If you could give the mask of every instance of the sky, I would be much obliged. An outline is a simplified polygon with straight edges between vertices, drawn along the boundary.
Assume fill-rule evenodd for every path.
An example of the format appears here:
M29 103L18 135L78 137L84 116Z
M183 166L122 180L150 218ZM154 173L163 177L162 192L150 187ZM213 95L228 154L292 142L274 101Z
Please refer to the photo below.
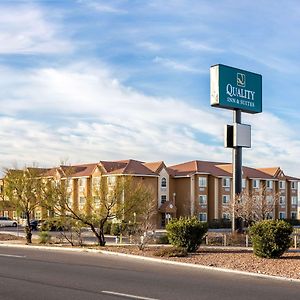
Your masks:
M300 177L299 161L300 145L300 119L298 115L300 79L300 3L296 0L277 1L193 0L118 0L114 1L88 0L0 0L0 164L1 168L34 164L43 167L50 167L61 163L76 164L108 160L135 159L149 162L163 160L168 165L194 160L204 160L230 162L232 158L231 149L224 148L223 138L224 124L232 124L232 111L210 107L209 84L209 67L219 63L262 74L263 82L263 112L259 114L242 114L242 122L252 126L252 148L243 150L243 165L255 167L280 166L286 174Z

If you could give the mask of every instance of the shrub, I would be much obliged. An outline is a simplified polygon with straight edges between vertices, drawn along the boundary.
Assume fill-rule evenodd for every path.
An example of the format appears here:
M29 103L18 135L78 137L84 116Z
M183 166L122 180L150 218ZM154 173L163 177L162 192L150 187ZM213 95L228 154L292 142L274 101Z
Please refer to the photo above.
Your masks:
M110 234L111 230L111 227L112 223L110 222L106 222L104 225L103 231L104 229L104 234Z
M167 235L161 235L163 236L159 236L156 240L156 243L159 244L168 244L170 243Z
M208 227L211 229L228 228L231 228L232 227L232 223L231 220L225 219L214 219L208 222Z
M39 234L39 243L41 244L45 244L50 242L51 238L51 236L48 231L41 231Z
M110 234L115 236L119 236L121 234L126 234L128 225L126 224L128 223L123 222L121 223L112 223L111 226Z
M119 236L121 232L121 224L117 223L112 223L111 226L110 234L115 236Z
M154 253L155 256L164 257L186 257L188 254L187 249L182 247L173 247L171 248L164 248Z
M260 257L267 258L279 258L290 246L291 240L290 235L292 234L293 230L292 226L286 222L282 220L267 220L256 223L250 227L250 233L253 245L254 254Z
M188 252L195 252L201 243L204 236L207 231L208 227L207 228L207 223L200 222L197 218L193 217L194 218L186 218L174 219L169 222L166 227L167 231L168 238L171 244L178 247L182 247L186 248Z

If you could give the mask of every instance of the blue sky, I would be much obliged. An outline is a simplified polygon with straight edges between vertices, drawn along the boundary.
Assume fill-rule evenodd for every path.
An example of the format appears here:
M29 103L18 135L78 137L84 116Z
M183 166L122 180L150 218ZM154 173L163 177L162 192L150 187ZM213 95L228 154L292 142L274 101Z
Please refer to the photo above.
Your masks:
M103 160L131 158L148 161L163 160L170 164L196 159L203 160L231 161L231 150L223 148L223 126L232 122L232 111L210 108L209 91L209 69L211 65L221 63L262 74L263 78L263 113L255 115L243 114L243 121L252 125L252 148L243 151L244 164L258 167L281 166L288 175L300 176L298 158L300 150L298 106L298 98L300 83L300 5L298 1L253 1L150 0L146 1L131 0L107 1L88 0L34 1L1 0L0 5L0 122L0 164L5 167L35 163L41 166L57 165L61 160L73 163L93 162Z

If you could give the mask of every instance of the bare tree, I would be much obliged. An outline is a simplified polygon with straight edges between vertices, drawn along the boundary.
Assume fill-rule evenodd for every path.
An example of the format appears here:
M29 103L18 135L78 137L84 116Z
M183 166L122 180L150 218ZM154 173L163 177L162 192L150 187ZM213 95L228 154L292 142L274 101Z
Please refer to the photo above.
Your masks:
M246 224L250 224L254 222L271 218L274 216L276 206L279 200L279 194L270 192L266 187L262 187L251 193L244 191L239 195L230 201L227 206L223 208L223 211L231 214L234 209L235 218L241 218Z
M101 177L101 179L98 186L93 186L93 196L86 197L86 203L84 209L78 210L70 203L69 198L70 197L65 180L57 181L50 183L46 192L44 193L45 199L44 203L48 206L49 209L53 210L56 216L64 216L64 217L79 221L90 228L96 237L100 246L105 246L104 227L109 220L129 220L130 216L135 212L139 216L144 210L148 201L153 196L149 189L140 183L135 182L132 177L126 176L128 177L114 177L117 178L114 182L110 182L107 177Z
M146 202L143 210L138 217L138 219L134 221L132 231L130 236L133 243L137 245L139 249L140 250L144 250L144 249L150 241L154 238L153 234L156 227L155 221L155 217L157 210L157 205L155 200L154 202L152 197L151 199L151 194L148 194L149 198Z

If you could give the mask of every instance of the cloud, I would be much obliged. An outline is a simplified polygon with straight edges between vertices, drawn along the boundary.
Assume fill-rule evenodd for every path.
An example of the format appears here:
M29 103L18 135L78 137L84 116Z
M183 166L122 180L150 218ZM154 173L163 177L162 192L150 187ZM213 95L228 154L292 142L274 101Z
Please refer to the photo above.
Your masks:
M58 24L58 20L56 20L56 25L52 22L48 21L44 12L42 9L36 6L28 6L20 5L8 6L0 5L1 16L0 19L0 54L34 54L38 53L43 54L49 53L51 54L56 53L69 52L73 49L71 42L60 36L61 32L60 27Z
M152 51L158 51L162 49L162 46L157 43L149 42L142 42L138 43L138 46L147 50Z
M158 56L153 59L153 62L157 63L165 67L178 71L190 73L203 73L205 72L200 69L198 69L194 67L192 67L186 64L182 63L166 58L163 58Z
M5 114L0 117L0 123L3 130L0 136L0 146L2 150L1 163L10 161L14 158L24 161L36 160L41 164L57 161L62 157L69 156L73 162L85 160L116 159L130 157L146 160L155 160L164 159L171 162L200 155L208 158L209 152L222 153L216 150L216 146L197 141L193 137L200 132L207 135L220 134L223 126L215 126L221 120L216 120L214 113L200 110L177 99L150 97L123 85L101 66L89 66L78 64L67 68L37 69L29 71L6 70L5 74L0 71L0 87L2 91L0 102L6 109ZM5 88L4 85L9 87L16 85L18 89ZM182 150L189 150L189 155Z
M127 13L127 11L123 9L117 8L117 7L110 4L110 5L105 1L97 0L99 1L89 0L79 0L77 1L79 4L83 4L88 7L97 11L97 12L104 13L122 14Z
M90 65L82 62L65 67L24 70L20 71L3 67L0 73L0 104L7 109L0 116L0 133L1 165L16 161L28 163L34 161L46 166L58 163L62 158L69 157L72 163L87 162L110 159L132 158L149 161L164 160L168 163L175 163L195 159L223 161L231 161L231 150L223 148L223 125L231 122L228 110L197 107L176 98L164 98L148 96L123 84L103 65ZM272 113L264 113L253 116L244 114L244 121L252 124L253 149L244 151L244 164L258 167L280 165L291 175L297 175L298 168L295 161L300 149L300 143L294 140L295 130ZM19 89L10 89L15 85Z
M207 43L190 40L185 39L181 41L181 44L185 47L189 49L194 51L207 52L214 52L218 53L219 52L223 52L224 50L219 48L213 47L208 44Z

